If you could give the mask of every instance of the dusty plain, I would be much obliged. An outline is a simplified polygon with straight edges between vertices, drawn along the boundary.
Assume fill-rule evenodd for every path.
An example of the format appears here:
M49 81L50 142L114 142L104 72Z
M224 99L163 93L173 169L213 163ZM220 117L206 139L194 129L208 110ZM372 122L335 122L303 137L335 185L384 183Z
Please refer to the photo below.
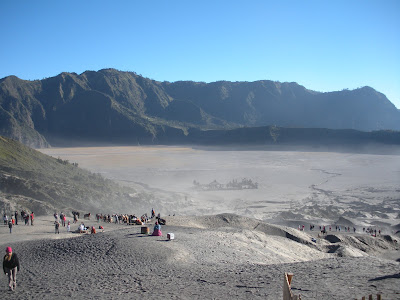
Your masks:
M359 226L375 225L374 222L382 222L389 226L400 222L397 218L400 211L400 148L399 155L386 155L328 152L270 151L231 150L227 148L218 149L179 147L93 147L91 148L61 148L41 149L43 153L78 163L82 167L135 188L139 193L142 189L150 192L149 205L154 205L154 209L164 215L210 215L222 213L232 213L248 217L275 222L283 219L307 222L309 220L318 224L332 224L340 217L350 218ZM196 190L193 181L208 184L215 180L222 184L246 178L258 183L258 189L203 191ZM125 208L132 212L139 213L135 207Z

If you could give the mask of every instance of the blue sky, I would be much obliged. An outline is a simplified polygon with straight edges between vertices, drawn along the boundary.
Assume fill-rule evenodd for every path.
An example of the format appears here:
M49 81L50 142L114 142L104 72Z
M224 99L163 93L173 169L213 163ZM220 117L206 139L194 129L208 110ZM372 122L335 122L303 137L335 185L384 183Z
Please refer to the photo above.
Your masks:
M149 1L107 1L95 0L42 1L0 0L1 45L0 50L0 78L15 75L22 79L32 80L55 76L62 72L75 72L79 74L87 70L114 68L125 71L133 71L146 77L161 81L189 80L211 82L220 80L239 81L274 80L284 82L296 82L310 89L323 92L357 88L368 85L385 94L393 104L400 108L400 1L395 0L373 1L366 0L326 1L322 0L270 1L266 0L254 1L206 1L175 1L169 0Z

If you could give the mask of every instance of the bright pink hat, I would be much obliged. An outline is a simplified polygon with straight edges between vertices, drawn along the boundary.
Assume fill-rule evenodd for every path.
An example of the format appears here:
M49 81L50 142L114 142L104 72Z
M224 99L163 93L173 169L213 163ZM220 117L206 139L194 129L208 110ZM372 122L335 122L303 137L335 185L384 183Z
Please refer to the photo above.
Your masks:
M12 253L12 248L11 247L7 247L6 249L6 253Z

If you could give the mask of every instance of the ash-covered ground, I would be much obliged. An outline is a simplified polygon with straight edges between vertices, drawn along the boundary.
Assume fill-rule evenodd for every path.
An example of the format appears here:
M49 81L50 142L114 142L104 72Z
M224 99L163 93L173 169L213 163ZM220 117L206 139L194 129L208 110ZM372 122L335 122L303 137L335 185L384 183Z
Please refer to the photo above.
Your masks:
M276 223L289 223L293 226L314 224L319 225L335 224L342 216L359 230L370 227L391 231L391 226L399 223L400 203L400 155L363 154L326 152L266 151L230 150L226 148L218 149L179 147L91 147L89 148L63 148L41 149L44 153L78 163L82 167L135 188L139 192L145 191L149 202L149 209L153 208L162 215L202 215L224 213L231 213ZM258 184L258 189L226 190L201 190L195 188L194 181L201 184L209 184L215 181L221 184L226 184L233 180L241 180L247 178ZM135 212L135 207L126 209L130 212Z

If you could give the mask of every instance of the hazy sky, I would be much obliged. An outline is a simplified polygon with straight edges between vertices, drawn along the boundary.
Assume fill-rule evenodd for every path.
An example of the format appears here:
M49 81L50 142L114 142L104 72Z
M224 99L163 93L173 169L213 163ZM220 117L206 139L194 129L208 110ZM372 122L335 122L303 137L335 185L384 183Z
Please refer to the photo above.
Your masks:
M113 1L92 0L42 1L0 0L0 26L1 30L0 65L0 78L11 75L30 80L55 76L64 71L81 73L87 70L114 68L125 71L133 71L146 77L161 81L189 80L211 82L220 80L237 81L253 81L265 79L286 82L296 82L310 89L320 91L333 91L347 88L352 89L368 85L385 94L400 109L400 1L376 0L314 1L310 0L208 1L175 1L171 0Z

